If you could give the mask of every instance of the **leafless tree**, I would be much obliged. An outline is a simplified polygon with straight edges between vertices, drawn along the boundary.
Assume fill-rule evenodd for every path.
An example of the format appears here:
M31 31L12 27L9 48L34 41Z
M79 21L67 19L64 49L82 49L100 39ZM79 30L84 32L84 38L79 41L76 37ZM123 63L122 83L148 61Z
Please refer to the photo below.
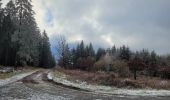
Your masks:
M65 36L61 35L60 34L57 38L57 44L56 48L58 59L59 57L58 61L59 65L60 65L64 67L68 67L69 59L69 53L70 53L67 41L66 40Z

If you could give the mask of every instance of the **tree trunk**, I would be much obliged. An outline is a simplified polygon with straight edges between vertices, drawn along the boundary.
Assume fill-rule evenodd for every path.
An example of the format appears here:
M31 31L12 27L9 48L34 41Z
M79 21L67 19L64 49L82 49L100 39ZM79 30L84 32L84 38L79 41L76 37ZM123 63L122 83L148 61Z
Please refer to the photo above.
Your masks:
M135 68L134 71L134 79L137 80L137 72Z

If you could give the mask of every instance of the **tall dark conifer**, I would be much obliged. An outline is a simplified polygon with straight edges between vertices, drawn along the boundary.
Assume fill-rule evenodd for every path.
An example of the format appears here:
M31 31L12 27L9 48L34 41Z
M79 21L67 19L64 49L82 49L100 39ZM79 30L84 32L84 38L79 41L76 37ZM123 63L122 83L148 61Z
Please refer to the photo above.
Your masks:
M14 34L13 39L17 44L18 51L17 49L16 64L19 65L23 65L21 66L29 65L38 66L39 64L39 53L38 49L40 40L40 33L37 27L37 25L33 16L34 15L34 11L32 9L31 0L16 0L15 4L16 6L17 22L17 31L15 31L15 36Z
M3 54L1 56L4 58L2 59L3 65L12 65L13 61L10 56L11 56L12 48L13 44L11 40L11 37L14 33L14 26L12 21L10 15L8 15L4 17L2 27L3 36L2 39L3 37L2 42Z
M40 62L40 66L46 68L54 67L55 65L55 60L53 56L52 57L52 52L51 52L49 39L45 30L42 35L41 50L41 55L40 53L41 57L40 55L41 59Z

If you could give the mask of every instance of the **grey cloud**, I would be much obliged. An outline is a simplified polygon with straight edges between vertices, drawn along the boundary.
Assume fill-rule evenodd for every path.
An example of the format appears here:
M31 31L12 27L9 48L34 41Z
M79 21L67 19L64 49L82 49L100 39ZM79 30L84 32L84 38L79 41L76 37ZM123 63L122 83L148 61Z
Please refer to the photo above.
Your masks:
M67 38L72 40L70 44L74 41L77 42L77 37L81 39L85 40L85 42L92 42L97 47L110 47L112 43L118 46L124 44L130 46L134 50L139 50L143 48L147 48L152 51L153 49L157 52L161 54L166 53L170 53L170 46L169 42L170 36L170 15L169 11L170 7L170 0L47 0L38 0L34 6L39 5L39 7L45 8L46 11L41 11L42 13L39 13L42 9L35 11L37 14L37 20L41 14L48 10L50 10L53 16L53 25L51 26L42 19L47 16L46 12L43 17L41 17L42 21L39 20L40 27L46 28L47 32L51 34L50 36L51 40L59 33L64 34ZM47 25L42 26L42 23L46 23Z

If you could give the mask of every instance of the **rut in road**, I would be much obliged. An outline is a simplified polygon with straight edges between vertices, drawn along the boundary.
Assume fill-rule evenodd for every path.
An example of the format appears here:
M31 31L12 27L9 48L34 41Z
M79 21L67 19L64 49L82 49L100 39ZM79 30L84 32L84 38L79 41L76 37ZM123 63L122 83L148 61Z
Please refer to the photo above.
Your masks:
M167 100L170 98L168 97L144 97L128 96L109 95L103 94L97 94L92 92L82 91L84 90L79 90L63 86L52 82L53 81L48 81L47 76L51 71L52 70L42 70L34 73L25 77L19 81L0 87L0 100L11 100L15 99L34 100Z

